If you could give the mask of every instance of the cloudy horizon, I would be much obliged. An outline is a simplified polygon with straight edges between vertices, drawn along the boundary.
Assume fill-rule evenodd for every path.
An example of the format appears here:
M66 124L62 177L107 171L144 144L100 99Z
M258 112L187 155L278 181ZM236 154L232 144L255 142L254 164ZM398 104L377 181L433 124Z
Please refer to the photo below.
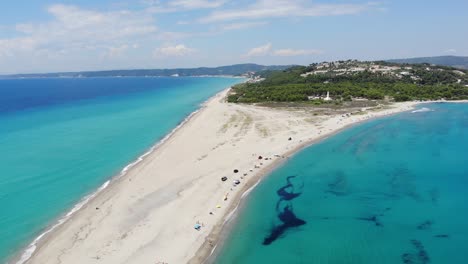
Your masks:
M209 67L245 63L254 63L270 65L308 64L314 62L343 59L375 60L424 56L455 55L468 55L467 19L463 11L468 9L468 3L461 1L452 1L441 3L437 1L414 1L410 3L400 0L389 2L374 2L354 0L333 1L279 0L236 1L224 0L173 0L103 1L79 0L63 3L47 0L28 3L24 0L0 4L5 13L0 20L0 74L106 70L121 69Z

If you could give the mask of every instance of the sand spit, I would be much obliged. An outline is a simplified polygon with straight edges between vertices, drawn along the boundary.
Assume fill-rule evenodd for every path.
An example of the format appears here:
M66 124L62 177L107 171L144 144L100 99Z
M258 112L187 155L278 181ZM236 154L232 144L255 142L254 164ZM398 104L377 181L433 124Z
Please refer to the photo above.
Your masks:
M237 206L244 192L256 184L260 178L299 149L351 125L373 118L410 110L419 102L407 102L350 115L339 114L327 116L314 115L303 109L277 109L245 105L229 104L224 101L228 89L212 98L182 126L140 162L128 169L125 175L114 180L65 222L44 236L37 245L37 249L26 263L71 264L103 263L108 264L202 263L213 250L225 220ZM221 177L228 177L222 182ZM240 184L233 184L236 179Z

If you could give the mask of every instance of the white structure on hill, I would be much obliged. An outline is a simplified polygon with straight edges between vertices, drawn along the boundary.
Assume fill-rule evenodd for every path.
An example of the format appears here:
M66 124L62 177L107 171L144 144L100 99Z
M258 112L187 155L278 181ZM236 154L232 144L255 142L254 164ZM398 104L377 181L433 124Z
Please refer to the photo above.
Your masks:
M330 101L333 99L329 96L329 92L327 90L327 95L326 97L318 96L308 96L308 100L317 100L321 99L325 101Z

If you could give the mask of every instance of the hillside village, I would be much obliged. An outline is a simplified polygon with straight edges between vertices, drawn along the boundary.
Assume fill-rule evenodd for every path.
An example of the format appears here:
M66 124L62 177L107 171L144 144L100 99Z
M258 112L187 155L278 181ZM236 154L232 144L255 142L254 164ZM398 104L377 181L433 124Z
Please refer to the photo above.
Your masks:
M306 77L310 75L333 75L337 76L346 75L350 75L366 71L372 73L385 75L399 79L408 78L416 82L421 81L422 77L417 74L422 70L429 74L440 73L446 71L455 74L454 83L462 84L468 87L468 77L465 71L448 67L443 67L435 65L421 64L410 65L382 62L363 62L355 60L349 60L347 61L343 61L325 62L313 64L310 65L307 72L301 74L301 77Z
M270 102L304 102L311 101L315 104L339 104L346 101L369 100L403 101L416 100L453 100L468 99L468 71L451 67L426 64L402 64L378 61L371 62L352 60L342 61L315 63L305 66L296 66L280 71L265 71L254 74L246 83L235 86L228 98L229 102L247 103Z

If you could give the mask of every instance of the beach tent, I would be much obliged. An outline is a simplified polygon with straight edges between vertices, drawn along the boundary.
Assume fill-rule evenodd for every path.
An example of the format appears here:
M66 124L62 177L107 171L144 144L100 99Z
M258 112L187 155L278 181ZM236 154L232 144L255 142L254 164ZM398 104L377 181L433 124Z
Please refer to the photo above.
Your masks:
M195 224L194 229L199 230L200 230L201 227L200 224Z

